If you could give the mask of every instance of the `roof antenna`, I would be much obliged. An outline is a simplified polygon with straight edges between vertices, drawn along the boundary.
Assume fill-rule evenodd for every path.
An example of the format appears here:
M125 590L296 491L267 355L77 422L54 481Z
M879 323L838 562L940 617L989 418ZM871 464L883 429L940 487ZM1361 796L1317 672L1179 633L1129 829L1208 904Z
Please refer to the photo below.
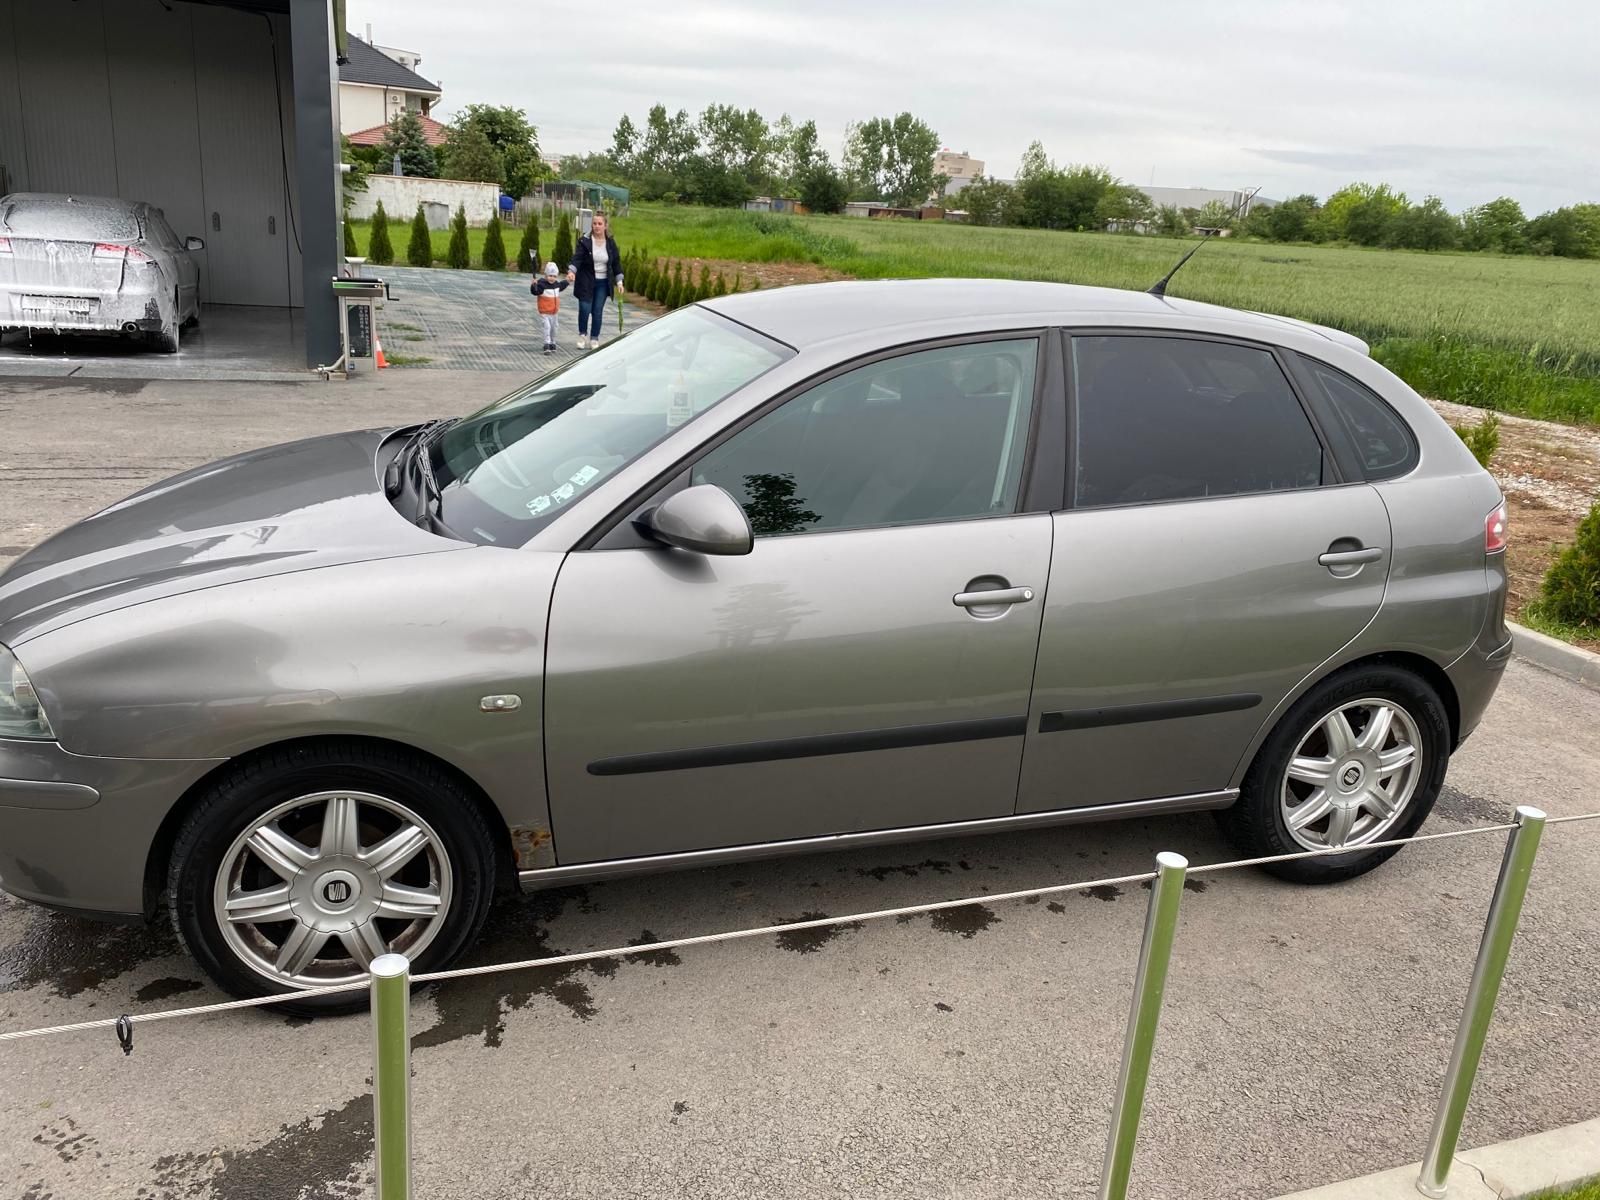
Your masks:
M1158 297L1165 297L1167 284L1209 238L1213 235L1209 232L1202 232L1201 237L1167 274L1147 290L1148 294Z
M1161 280L1148 289L1148 294L1159 297L1164 297L1168 283L1208 239L1220 235L1220 231L1215 233L1207 231L1202 233L1200 238L1196 243ZM1232 210L1232 217L1237 218L1241 209L1247 210L1256 193L1260 191L1259 187L1237 200Z

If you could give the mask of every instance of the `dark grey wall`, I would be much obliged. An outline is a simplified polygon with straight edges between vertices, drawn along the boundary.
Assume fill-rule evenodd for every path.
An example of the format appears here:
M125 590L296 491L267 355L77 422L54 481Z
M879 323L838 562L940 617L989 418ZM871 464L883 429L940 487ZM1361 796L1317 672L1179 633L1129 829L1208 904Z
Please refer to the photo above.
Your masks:
M339 164L339 119L331 5L325 0L291 0L290 14L294 92L295 154L301 224L302 274L306 324L307 366L332 363L339 355L338 304L330 286L342 261Z

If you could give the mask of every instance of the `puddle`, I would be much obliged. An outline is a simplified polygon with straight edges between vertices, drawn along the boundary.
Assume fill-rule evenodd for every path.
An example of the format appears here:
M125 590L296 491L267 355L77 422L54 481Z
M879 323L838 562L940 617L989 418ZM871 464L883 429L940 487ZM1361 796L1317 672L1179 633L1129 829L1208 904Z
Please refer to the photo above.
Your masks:
M934 929L970 939L994 924L999 923L1000 919L987 905L975 904L936 911L930 914L930 923Z
M167 999L171 997L201 989L204 985L198 981L172 977L163 977L141 987L135 994L135 999L141 1003L149 1003Z
M48 987L57 995L66 999L100 987L104 984L155 959L182 953L169 923L162 921L152 925L99 922L58 913L34 906L18 907L24 933L15 943L0 950L0 991L20 990L40 986Z
M824 946L850 931L858 930L862 927L860 922L851 922L842 924L816 927L798 930L779 932L775 937L780 948L796 953L817 953ZM794 923L825 919L829 914L809 910L796 917L783 918L780 923Z
M151 1168L158 1197L207 1195L217 1200L259 1200L264 1197L293 1197L297 1200L344 1200L358 1193L369 1177L364 1167L372 1149L372 1105L370 1095L363 1094L338 1107L291 1125L283 1125L276 1136L255 1149L176 1154L160 1157Z

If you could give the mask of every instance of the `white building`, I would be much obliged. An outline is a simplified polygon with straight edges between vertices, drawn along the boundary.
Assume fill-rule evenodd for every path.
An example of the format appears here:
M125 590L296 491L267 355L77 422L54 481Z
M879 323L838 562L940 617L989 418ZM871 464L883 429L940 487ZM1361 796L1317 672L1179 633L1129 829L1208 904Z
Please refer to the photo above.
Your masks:
M352 34L348 36L348 61L339 66L340 130L346 135L387 124L405 110L425 117L441 97L441 86L420 76L414 68L422 61L416 52L377 46Z
M964 151L958 153L945 148L936 153L934 160L934 173L946 175L949 180L942 194L947 197L954 195L984 172L985 162L973 158Z
M1268 208L1276 206L1279 202L1256 194L1249 190L1222 190L1216 189L1139 186L1139 190L1143 192L1157 208L1166 207L1201 209L1208 203L1214 201L1220 202L1242 219L1254 208Z

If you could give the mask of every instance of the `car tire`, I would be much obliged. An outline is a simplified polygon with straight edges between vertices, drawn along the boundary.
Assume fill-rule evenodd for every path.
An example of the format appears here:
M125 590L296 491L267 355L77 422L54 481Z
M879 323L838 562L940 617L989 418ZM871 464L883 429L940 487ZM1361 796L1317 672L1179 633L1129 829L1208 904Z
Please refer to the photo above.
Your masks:
M1264 864L1264 870L1283 879L1308 884L1336 883L1364 874L1394 856L1399 846L1360 850L1364 842L1385 842L1412 836L1427 818L1443 784L1451 746L1450 722L1441 699L1431 685L1409 670L1382 663L1353 666L1319 682L1293 705L1262 744L1243 781L1238 802L1216 815L1225 834L1242 855L1256 859L1352 844L1351 853Z
M392 748L333 741L269 751L230 767L205 790L181 824L170 860L167 895L173 923L194 958L223 990L239 998L284 994L284 1010L311 1014L356 1011L367 1005L366 991L293 999L304 988L361 980L370 957L382 952L404 952L418 971L441 968L454 960L479 935L495 891L495 841L484 813L458 780L426 759Z

